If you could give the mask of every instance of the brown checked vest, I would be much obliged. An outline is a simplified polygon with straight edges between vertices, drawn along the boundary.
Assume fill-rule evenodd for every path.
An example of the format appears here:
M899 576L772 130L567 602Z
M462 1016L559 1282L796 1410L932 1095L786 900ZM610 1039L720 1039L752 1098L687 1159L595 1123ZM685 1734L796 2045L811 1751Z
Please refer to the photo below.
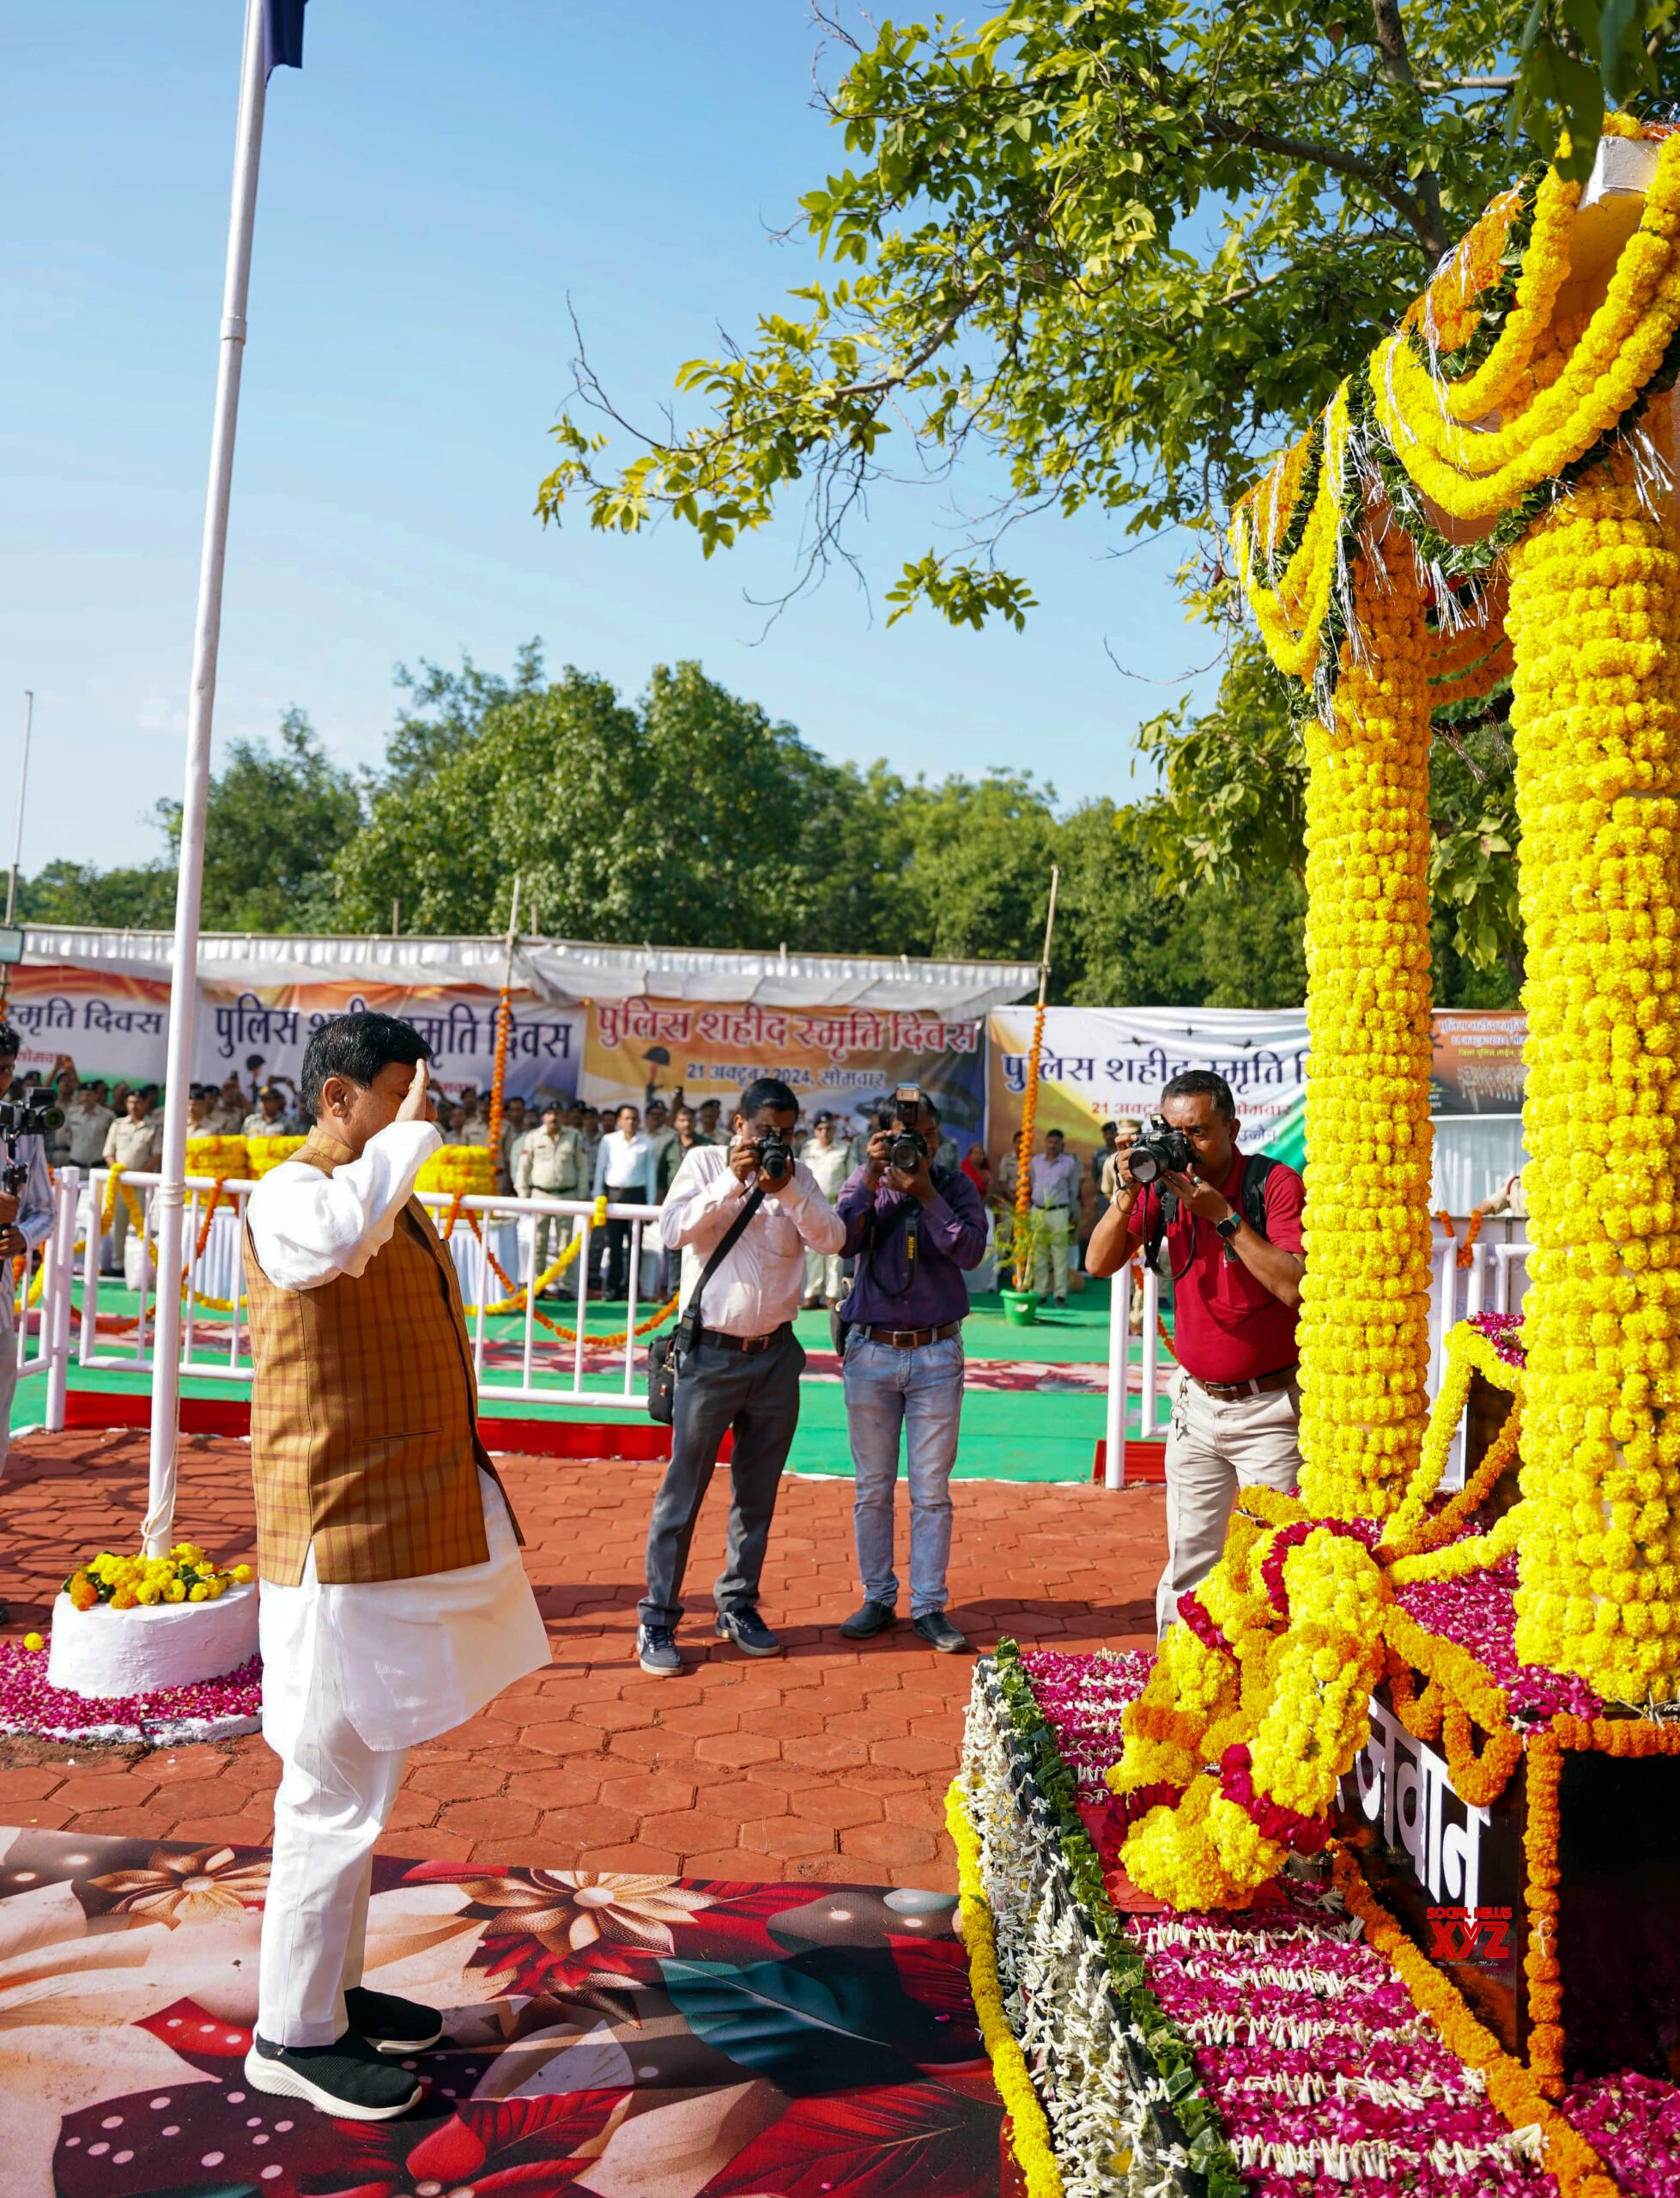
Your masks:
M495 1473L477 1434L471 1364L457 1272L423 1206L410 1198L391 1237L356 1280L342 1274L314 1290L278 1289L263 1272L246 1226L244 1261L253 1357L252 1448L260 1577L282 1586L300 1583L312 1539L319 1581L340 1585L413 1578L484 1562L488 1555L477 1469ZM352 1157L349 1148L318 1127L294 1158L329 1175Z

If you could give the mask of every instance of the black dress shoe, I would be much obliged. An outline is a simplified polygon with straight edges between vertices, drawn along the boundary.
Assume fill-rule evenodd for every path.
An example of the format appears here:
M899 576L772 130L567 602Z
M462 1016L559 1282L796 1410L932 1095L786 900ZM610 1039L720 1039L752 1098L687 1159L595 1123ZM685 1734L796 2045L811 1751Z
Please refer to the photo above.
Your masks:
M840 1624L839 1630L842 1637L855 1640L866 1639L889 1629L896 1624L896 1612L892 1605L866 1600L858 1611Z
M755 1608L746 1606L719 1613L714 1629L718 1638L732 1640L737 1647L749 1656L771 1657L783 1654L783 1643L766 1624Z
M949 1622L943 1611L935 1611L922 1614L913 1620L913 1630L940 1652L949 1654L969 1652L972 1645L964 1635Z
M413 2108L425 2088L412 2073L385 2059L352 2028L333 2043L324 2047L284 2048L255 2036L244 2063L246 2079L252 2088L270 2095L299 2099L336 2118L373 2122L395 2118Z
M422 2051L437 2043L444 2035L444 2020L438 2010L392 1995L357 1987L345 1990L347 2014L351 2028L379 2052L399 2056Z

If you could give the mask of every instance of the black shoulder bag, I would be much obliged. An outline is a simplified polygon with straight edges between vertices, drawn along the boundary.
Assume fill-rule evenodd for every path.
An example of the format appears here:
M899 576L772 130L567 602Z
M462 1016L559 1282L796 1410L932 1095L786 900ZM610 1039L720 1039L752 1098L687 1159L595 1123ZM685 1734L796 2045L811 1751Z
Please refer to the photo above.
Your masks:
M649 1345L647 1407L650 1418L658 1424L671 1424L674 1420L676 1387L683 1358L697 1346L702 1333L700 1315L705 1289L742 1235L766 1195L761 1183L747 1196L740 1211L707 1261L686 1308L671 1333L654 1338Z

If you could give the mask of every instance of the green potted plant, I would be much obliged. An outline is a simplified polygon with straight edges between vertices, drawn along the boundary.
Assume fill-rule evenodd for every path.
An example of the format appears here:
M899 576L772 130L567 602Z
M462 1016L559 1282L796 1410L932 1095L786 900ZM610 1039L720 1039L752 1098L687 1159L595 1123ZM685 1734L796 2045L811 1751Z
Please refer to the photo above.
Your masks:
M1023 1327L1035 1324L1040 1296L1032 1285L1040 1254L1047 1251L1046 1217L1041 1209L1028 1208L1024 1217L1010 1211L999 1217L997 1247L1000 1276L1006 1267L1011 1272L1012 1285L999 1286L1006 1319L1010 1324Z

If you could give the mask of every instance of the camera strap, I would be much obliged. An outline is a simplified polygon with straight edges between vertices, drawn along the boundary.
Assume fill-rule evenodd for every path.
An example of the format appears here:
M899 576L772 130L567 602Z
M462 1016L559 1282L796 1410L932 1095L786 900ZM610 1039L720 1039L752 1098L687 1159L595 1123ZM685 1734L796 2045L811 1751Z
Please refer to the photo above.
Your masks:
M697 1345L702 1334L701 1313L704 1291L746 1229L767 1194L761 1182L754 1186L731 1225L708 1258L674 1332L681 1351L685 1354Z
M1246 1156L1236 1204L1242 1218L1257 1235L1266 1238L1266 1184L1277 1163L1269 1155ZM1162 1189L1157 1196L1155 1217L1144 1237L1143 1256L1147 1265L1154 1266L1166 1234L1176 1219L1180 1202L1175 1193ZM1237 1264L1239 1255L1229 1242L1221 1246L1225 1260Z

